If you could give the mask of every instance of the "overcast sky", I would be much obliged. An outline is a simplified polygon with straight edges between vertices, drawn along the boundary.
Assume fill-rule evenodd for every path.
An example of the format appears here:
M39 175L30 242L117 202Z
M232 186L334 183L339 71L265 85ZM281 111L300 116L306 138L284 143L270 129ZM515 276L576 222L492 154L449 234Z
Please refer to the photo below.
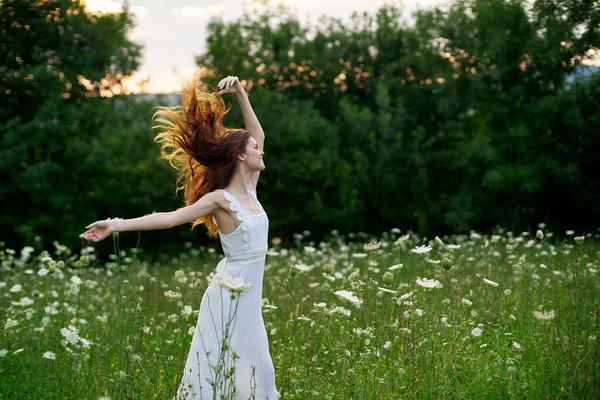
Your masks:
M142 66L133 77L134 84L149 76L150 80L145 89L148 92L159 93L178 92L181 87L181 79L190 79L196 69L195 56L204 52L206 48L206 24L212 16L221 16L227 20L235 20L243 14L244 7L250 7L252 0L129 0L130 7L135 14L136 27L129 37L144 46ZM399 0L286 0L287 4L297 13L301 20L316 22L321 15L334 16L340 18L348 18L355 11L365 11L374 12L385 3L401 4ZM107 0L87 0L88 8L106 11L117 11L123 1ZM421 8L444 4L445 0L428 0L412 1L406 0L402 3L408 12Z

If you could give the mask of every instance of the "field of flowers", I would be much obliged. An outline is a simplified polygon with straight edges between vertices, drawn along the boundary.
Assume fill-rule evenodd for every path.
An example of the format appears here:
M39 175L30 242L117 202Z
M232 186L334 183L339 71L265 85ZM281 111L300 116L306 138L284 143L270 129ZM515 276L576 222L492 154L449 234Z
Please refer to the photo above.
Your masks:
M600 299L600 234L568 234L558 240L542 226L538 232L513 233L499 230L492 235L470 234L427 239L395 229L376 238L363 234L342 236L333 231L328 242L313 243L309 232L295 235L295 242L286 246L273 237L267 259L263 292L263 312L282 399L479 399L600 398L600 349L598 344ZM172 399L183 371L207 278L221 258L218 250L183 244L181 254L166 256L155 262L140 261L140 249L118 250L110 263L99 263L91 246L71 250L55 242L53 250L39 251L30 246L18 251L0 247L0 307L0 399Z

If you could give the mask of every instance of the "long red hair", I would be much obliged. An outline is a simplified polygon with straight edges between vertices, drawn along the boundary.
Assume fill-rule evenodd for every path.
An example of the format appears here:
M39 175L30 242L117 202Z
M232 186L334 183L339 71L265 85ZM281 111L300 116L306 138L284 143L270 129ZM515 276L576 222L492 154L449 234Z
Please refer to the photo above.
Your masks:
M250 133L246 130L226 128L223 124L223 117L229 111L218 92L198 91L194 83L189 83L181 93L182 106L174 107L157 107L153 119L156 123L152 128L162 130L154 139L160 146L161 157L169 161L170 165L178 171L176 187L176 193L184 189L185 205L191 205L207 193L227 187L235 172L237 156L245 152ZM206 226L210 235L215 236L219 230L212 220L212 213L193 221L192 230L201 223Z

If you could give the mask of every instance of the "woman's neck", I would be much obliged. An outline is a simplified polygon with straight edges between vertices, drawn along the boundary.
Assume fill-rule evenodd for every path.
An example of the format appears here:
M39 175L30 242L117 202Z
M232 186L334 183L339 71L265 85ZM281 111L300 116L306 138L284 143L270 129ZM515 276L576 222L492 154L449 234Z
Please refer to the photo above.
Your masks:
M240 171L234 175L228 186L230 192L248 197L248 193L247 184L248 180L243 172Z

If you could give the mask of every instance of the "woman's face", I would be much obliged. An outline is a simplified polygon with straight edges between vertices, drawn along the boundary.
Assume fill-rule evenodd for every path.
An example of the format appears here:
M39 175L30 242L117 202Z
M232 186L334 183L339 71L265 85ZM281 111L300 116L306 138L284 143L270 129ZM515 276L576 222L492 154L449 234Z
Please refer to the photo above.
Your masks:
M244 160L245 164L248 169L261 171L265 169L265 165L263 159L264 151L260 150L256 141L252 136L248 140L246 147L246 152L241 154L244 156Z

